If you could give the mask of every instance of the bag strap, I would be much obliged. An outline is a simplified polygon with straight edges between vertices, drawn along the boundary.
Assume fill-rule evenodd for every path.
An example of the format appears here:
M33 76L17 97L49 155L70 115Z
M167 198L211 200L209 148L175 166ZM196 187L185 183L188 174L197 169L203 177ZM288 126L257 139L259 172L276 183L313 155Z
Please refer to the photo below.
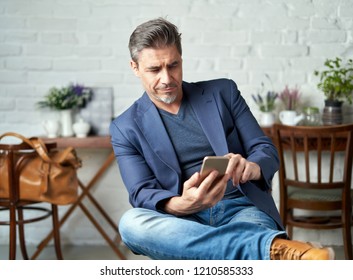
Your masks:
M22 141L26 143L33 148L34 148L32 142L27 138L20 134L13 132L8 132L6 133L5 133L0 136L0 140L4 138L9 136L21 139Z
M48 154L48 151L45 144L42 140L37 137L35 137L27 138L20 134L13 132L8 132L6 133L5 133L0 136L0 140L5 137L9 136L18 138L20 139L34 149L45 162L51 163L55 163L60 164L65 161L68 155L74 151L74 147L68 147L64 150L60 156L57 161L53 161Z

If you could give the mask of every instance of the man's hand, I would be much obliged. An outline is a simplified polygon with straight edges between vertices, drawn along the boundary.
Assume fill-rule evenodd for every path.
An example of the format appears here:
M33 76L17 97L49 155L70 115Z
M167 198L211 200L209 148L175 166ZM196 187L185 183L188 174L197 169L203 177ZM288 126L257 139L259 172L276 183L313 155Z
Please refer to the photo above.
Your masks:
M261 179L261 170L259 165L253 162L248 161L239 154L233 154L231 153L224 156L230 158L227 168L226 173L223 177L218 177L218 171L213 171L203 180L200 178L200 174L197 172L188 180L184 183L182 195L173 197L167 200L162 207L167 212L178 216L192 214L213 206L223 198L226 188L228 180L232 179L233 185L236 186L240 183L244 183L250 180L257 180Z
M205 179L201 181L200 174L197 172L188 180L184 182L183 191L182 195L171 198L165 202L163 209L167 212L178 216L192 214L213 206L223 198L226 189L227 183L231 176L227 174L221 177L218 177L218 171L212 171Z
M250 180L257 180L261 179L262 175L261 174L261 170L259 165L253 162L248 161L239 154L235 154L229 153L231 154L224 155L230 159L228 165L226 172L228 175L229 173L231 177L233 182L233 185L236 186L240 183L244 183Z

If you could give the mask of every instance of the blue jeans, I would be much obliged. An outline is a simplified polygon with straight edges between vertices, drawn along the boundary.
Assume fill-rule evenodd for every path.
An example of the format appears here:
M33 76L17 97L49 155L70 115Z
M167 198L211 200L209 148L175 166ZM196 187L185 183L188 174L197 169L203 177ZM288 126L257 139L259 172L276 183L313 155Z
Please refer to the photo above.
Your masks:
M189 216L179 217L151 210L139 208L134 208L127 211L120 220L119 228L123 242L135 253L144 255L154 259L164 260L181 259L207 260L211 259L222 260L251 260L270 259L270 250L273 239L278 236L287 238L286 233L278 229L277 225L271 217L259 210L244 196L233 199L221 201L213 207Z

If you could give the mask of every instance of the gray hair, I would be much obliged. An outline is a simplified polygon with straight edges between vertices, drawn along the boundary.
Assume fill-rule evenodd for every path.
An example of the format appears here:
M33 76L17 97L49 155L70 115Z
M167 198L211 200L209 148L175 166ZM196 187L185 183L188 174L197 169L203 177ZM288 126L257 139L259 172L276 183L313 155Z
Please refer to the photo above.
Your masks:
M136 27L130 37L129 44L129 49L131 57L134 62L138 63L138 58L139 54L143 49L148 48L162 48L162 47L175 45L180 55L182 54L181 39L181 35L178 31L178 28L173 24L166 20L162 18L158 18L146 22Z

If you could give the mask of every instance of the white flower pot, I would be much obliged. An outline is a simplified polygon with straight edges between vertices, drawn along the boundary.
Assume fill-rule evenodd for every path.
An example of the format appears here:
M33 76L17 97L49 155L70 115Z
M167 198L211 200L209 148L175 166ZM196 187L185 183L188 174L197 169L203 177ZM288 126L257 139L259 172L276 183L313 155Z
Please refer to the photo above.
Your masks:
M72 126L72 111L71 109L67 109L65 110L61 110L61 129L62 127L61 135L64 137L69 137L74 135L73 129Z
M275 114L272 112L261 112L260 121L260 125L263 127L271 127L275 122Z

